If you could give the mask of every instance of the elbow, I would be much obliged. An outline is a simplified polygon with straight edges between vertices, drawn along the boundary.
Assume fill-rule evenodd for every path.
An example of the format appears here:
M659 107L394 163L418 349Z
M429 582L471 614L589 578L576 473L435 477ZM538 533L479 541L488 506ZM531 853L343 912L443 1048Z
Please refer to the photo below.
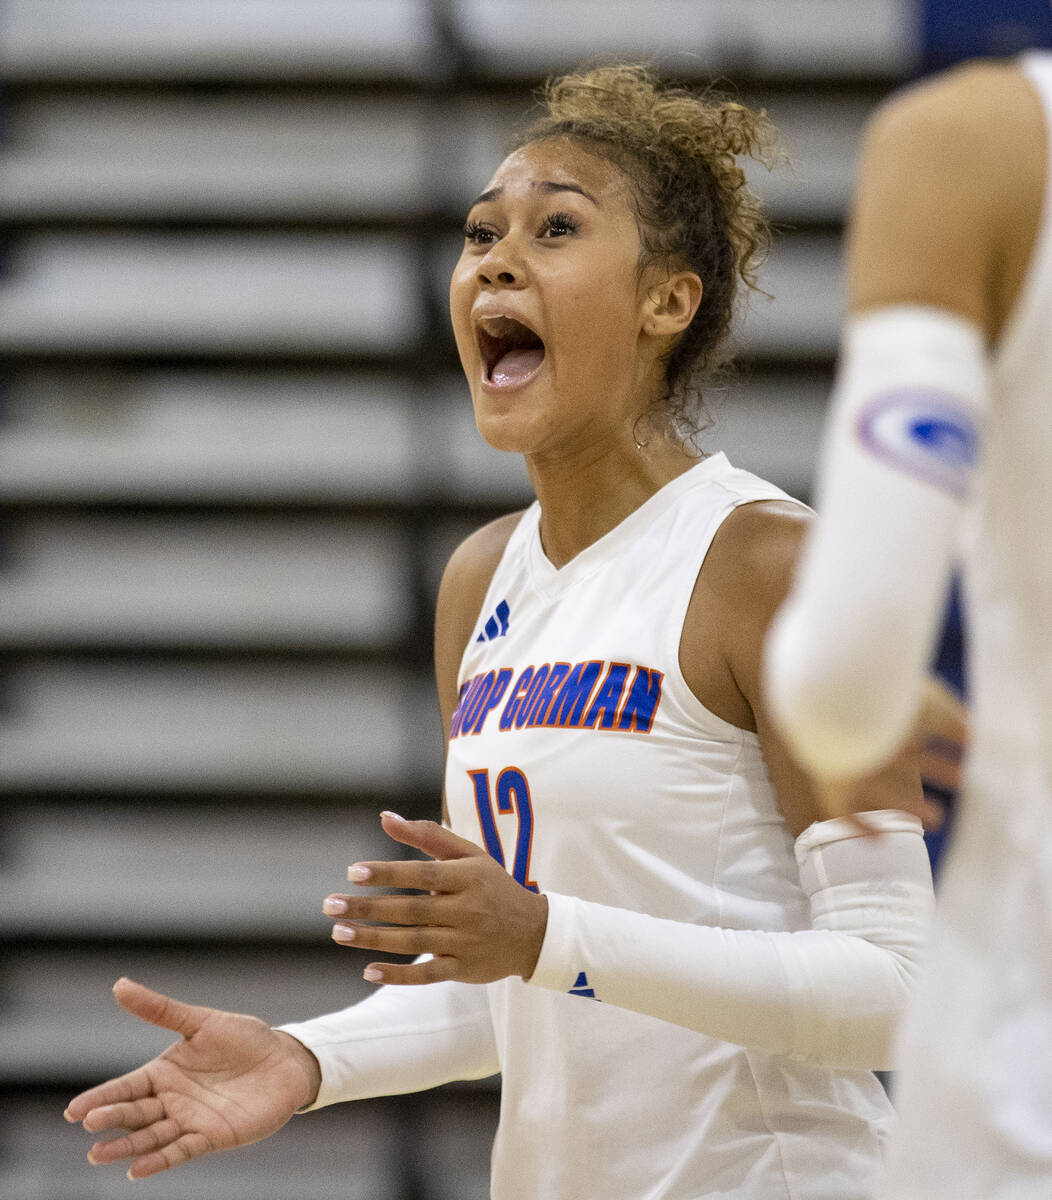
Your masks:
M866 1007L844 1012L837 1018L830 1021L809 1046L802 1047L796 1056L812 1065L838 1070L889 1071L898 1067L898 1031L912 1000L916 963L901 962L889 967L883 986L870 990L870 1002Z

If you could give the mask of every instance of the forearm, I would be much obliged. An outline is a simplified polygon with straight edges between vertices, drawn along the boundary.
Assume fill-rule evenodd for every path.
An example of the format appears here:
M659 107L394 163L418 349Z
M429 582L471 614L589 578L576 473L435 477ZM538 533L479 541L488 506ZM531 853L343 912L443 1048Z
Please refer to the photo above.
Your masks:
M362 1002L344 1010L302 1022L283 1025L280 1030L292 1036L314 1056L320 1069L320 1084L311 1109L342 1101L425 1090L454 1080L475 1079L497 1073L500 1068L484 986L447 982L420 988L383 987Z
M881 1069L892 1066L893 1030L908 1000L932 907L931 876L918 821L901 813L878 814L884 833L880 838L861 838L847 822L824 822L806 831L796 843L802 883L811 901L812 929L795 932L738 931L665 920L549 893L549 924L541 954L530 984L568 992L583 969L597 999L665 1020L722 1040L831 1067Z
M961 519L976 460L986 398L984 349L980 332L963 319L934 309L885 309L854 320L847 338L818 476L819 520L807 541L791 595L774 622L767 647L765 682L769 706L780 732L801 765L820 778L861 776L888 762L906 736L919 703L942 612Z

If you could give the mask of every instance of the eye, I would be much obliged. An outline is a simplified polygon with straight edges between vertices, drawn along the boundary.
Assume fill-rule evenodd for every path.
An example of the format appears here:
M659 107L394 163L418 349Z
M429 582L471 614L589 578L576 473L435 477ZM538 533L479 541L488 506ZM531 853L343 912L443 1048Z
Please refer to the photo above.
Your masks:
M579 223L576 217L568 213L562 212L555 212L546 217L540 232L541 238L557 238L566 236L576 231L579 227Z
M489 245L497 240L498 234L492 228L477 221L469 220L464 226L464 236L467 241L479 245Z

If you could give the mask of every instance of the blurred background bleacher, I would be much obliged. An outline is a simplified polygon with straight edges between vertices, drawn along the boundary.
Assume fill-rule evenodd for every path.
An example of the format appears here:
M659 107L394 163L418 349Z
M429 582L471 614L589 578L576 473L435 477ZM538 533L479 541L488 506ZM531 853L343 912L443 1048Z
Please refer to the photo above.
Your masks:
M169 1038L118 1014L108 987L123 972L189 1000L252 1012L276 1023L340 1007L363 994L361 952L334 948L319 904L356 858L384 855L378 810L437 816L443 741L430 681L432 603L445 556L470 528L530 499L522 464L488 449L476 435L445 317L445 293L466 204L486 181L542 77L598 55L650 58L686 82L720 81L781 126L793 167L754 177L779 231L763 281L774 301L753 300L740 331L742 375L708 400L713 423L701 441L807 499L841 316L840 241L860 130L874 103L925 65L925 6L900 0L1 0L0 25L0 929L6 943L0 982L0 1195L15 1200L99 1200L126 1194L123 1172L86 1166L87 1137L60 1120L67 1096L163 1047ZM300 1117L268 1143L151 1182L155 1200L470 1200L484 1195L497 1092L493 1081Z

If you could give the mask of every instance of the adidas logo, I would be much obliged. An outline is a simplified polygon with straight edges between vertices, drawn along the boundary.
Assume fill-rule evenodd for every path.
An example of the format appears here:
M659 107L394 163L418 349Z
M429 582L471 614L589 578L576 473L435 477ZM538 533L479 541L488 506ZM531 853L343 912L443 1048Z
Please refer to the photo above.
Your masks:
M493 615L489 617L481 634L477 637L476 642L493 641L500 637L506 636L509 627L510 613L509 605L506 600L502 600L497 606Z
M567 994L589 998L600 1002L595 995L594 989L590 988L585 971L579 973L573 986Z

